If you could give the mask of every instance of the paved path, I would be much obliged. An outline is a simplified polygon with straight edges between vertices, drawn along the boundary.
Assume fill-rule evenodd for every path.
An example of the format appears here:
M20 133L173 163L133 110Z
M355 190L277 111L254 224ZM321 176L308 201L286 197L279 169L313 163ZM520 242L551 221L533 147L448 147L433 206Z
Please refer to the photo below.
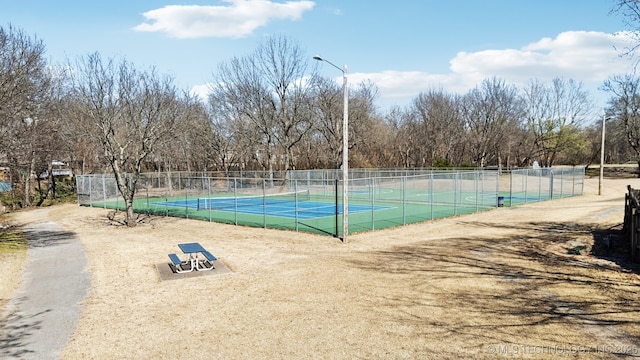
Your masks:
M57 359L72 335L78 322L81 308L81 302L87 294L90 286L90 275L83 272L87 259L80 241L71 232L66 232L56 223L44 220L31 223L25 228L29 246L27 252L27 264L23 273L22 285L13 299L8 302L3 312L5 316L0 319L0 358L31 359ZM37 210L47 213L47 209ZM47 219L45 214L39 219Z

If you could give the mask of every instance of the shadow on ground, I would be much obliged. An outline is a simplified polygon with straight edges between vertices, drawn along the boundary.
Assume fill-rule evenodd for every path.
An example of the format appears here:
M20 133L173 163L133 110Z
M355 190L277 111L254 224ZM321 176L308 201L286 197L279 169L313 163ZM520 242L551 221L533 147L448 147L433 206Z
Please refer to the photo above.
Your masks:
M35 314L27 316L16 313L9 314L0 320L0 357L5 358L21 358L34 351L27 349L30 344L26 341L30 339L32 334L41 329L42 316L51 310L46 310ZM24 302L27 298L23 297L17 300L18 303Z
M591 250L592 256L613 262L622 268L636 273L640 273L640 259L633 259L631 256L631 249L630 244L623 229L623 223L614 227L603 229L597 229L593 231L594 244Z
M387 308L389 313L399 314L396 321L424 331L420 336L431 338L455 339L475 349L476 354L486 350L487 344L521 345L527 341L537 344L577 344L595 352L601 344L625 344L629 346L611 354L638 356L640 347L640 304L637 300L640 283L637 264L626 260L620 237L620 230L570 223L531 223L518 225L526 235L503 237L463 237L424 241L351 259L352 264L360 269L399 278L396 285L403 287L402 296L383 296L371 299L372 312ZM588 248L585 255L572 255L569 250L583 243ZM495 226L497 225L465 221L464 226ZM596 344L585 339L598 339L601 343ZM451 357L459 352L451 350ZM399 294L397 290L388 294Z
M67 244L74 238L75 234L71 232L64 231L50 230L37 230L25 229L24 232L28 240L29 247L44 247L56 245Z

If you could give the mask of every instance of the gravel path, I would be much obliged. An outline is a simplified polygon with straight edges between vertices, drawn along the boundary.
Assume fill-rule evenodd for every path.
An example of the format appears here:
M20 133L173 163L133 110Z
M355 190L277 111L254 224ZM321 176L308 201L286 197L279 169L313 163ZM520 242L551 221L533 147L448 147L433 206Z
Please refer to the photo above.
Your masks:
M4 318L0 319L0 324L2 328L0 340L0 357L5 358L34 359L57 359L72 335L77 325L81 309L81 301L86 297L90 284L90 276L83 271L88 261L80 241L72 233L64 231L59 225L53 222L36 220L25 227L29 246L27 252L27 264L22 276L22 284L16 295L8 303L3 312ZM33 211L36 218L46 218L47 209Z

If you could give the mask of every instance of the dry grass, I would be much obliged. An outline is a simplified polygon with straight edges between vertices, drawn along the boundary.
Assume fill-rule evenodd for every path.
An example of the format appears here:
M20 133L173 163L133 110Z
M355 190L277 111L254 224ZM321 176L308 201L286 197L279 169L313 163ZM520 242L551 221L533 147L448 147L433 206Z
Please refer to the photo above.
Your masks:
M12 221L10 215L5 214L0 216L0 264L2 264L0 275L0 309L10 300L17 290L20 284L22 270L26 262L26 258L27 243L23 233L11 225Z
M602 245L604 238L615 239L622 222L625 186L638 180L606 180L604 196L597 196L597 179L588 179L584 196L486 212L351 236L346 245L333 238L300 233L248 228L174 218L151 218L133 229L110 225L105 210L65 205L53 207L45 216L77 234L85 248L92 285L76 332L63 354L64 359L207 357L231 359L286 358L364 358L426 359L431 358L496 358L495 350L532 358L551 357L560 353L587 358L614 358L614 346L640 357L640 306L637 295L640 285L638 271L617 256L616 241L612 249ZM176 243L199 241L232 270L231 274L161 282L154 264L168 259L166 254L178 251ZM588 247L589 255L569 255L567 250L580 244ZM23 222L36 221L27 213L19 213L17 219Z

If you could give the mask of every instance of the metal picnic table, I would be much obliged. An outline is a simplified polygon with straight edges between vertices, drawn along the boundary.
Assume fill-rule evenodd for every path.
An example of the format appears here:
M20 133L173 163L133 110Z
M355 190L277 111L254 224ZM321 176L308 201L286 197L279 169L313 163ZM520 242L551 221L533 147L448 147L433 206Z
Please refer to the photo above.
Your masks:
M175 268L175 272L179 273L190 272L195 270L200 271L205 271L214 269L214 263L217 259L199 243L195 242L191 243L180 243L178 246L184 254L188 256L187 260L182 260L175 254L168 254ZM201 253L204 258L200 261L198 257Z

